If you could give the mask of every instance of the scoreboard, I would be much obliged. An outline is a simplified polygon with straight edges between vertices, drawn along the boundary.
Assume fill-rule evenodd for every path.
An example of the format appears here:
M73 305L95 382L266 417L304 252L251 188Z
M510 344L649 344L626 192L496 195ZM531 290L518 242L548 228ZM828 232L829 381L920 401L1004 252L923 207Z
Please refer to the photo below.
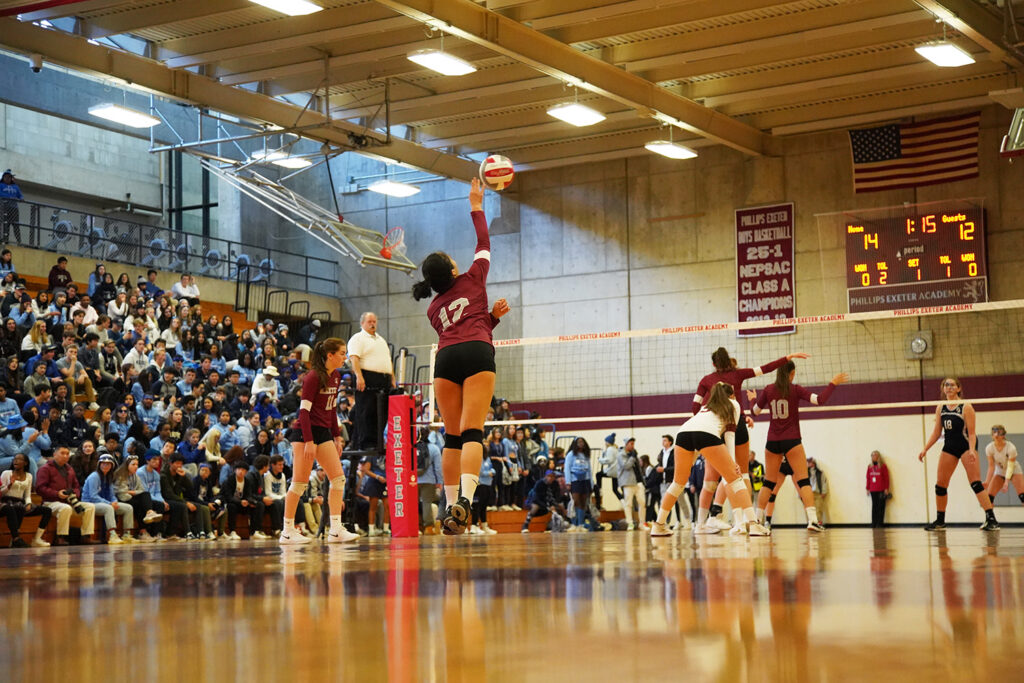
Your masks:
M985 253L985 217L983 208L962 206L955 210L924 212L912 206L902 215L847 220L845 224L848 304L851 312L971 303L987 300L987 278Z

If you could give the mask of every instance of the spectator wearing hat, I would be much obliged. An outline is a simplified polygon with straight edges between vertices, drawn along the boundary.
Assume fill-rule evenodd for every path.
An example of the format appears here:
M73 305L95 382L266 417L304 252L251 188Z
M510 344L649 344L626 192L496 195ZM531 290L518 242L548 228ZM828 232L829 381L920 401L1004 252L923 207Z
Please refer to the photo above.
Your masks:
M71 345L67 349L64 358L57 362L57 366L67 384L72 403L77 403L84 393L85 400L89 402L89 410L99 410L99 406L96 402L96 397L92 382L84 366L78 359L78 346Z
M619 487L619 451L615 444L616 435L614 432L605 437L605 447L598 459L602 470L596 474L596 491L598 507L602 509L603 479L607 478L611 480L613 493L621 503L622 493Z
M60 255L55 265L51 269L48 276L48 286L49 290L54 292L65 289L73 280L72 276L67 269L68 258Z
M3 302L3 315L14 320L17 328L22 331L30 329L37 320L30 296L26 293L24 283L17 283L14 291L6 296Z
M313 319L310 323L300 328L294 337L295 345L295 350L299 352L303 363L308 363L310 354L316 343L316 338L320 331L322 323L319 319Z
M19 202L24 200L20 187L16 184L14 175L11 169L6 169L0 178L0 225L2 225L2 243L8 243L12 226L17 243L21 241Z
M272 400L277 400L281 393L281 387L278 379L280 374L275 366L271 365L267 367L254 379L251 391L252 395L259 399L261 394L269 394Z
M172 296L179 301L183 300L187 301L190 306L197 306L200 302L200 294L198 286L195 283L190 273L184 273L178 282L173 285L171 291Z
M387 341L377 333L377 314L367 311L360 316L361 330L352 336L347 345L348 354L356 379L356 401L352 417L355 428L353 439L356 449L364 450L369 449L380 450L386 416L378 404L379 398L395 386L391 353Z
M41 426L39 430L29 426L25 419L20 414L10 415L4 426L4 434L0 441L0 471L10 469L14 454L23 453L29 457L29 471L35 478L38 470L45 464L41 450L49 451L52 447L51 439L47 432L49 428L49 418L44 418L41 422Z
M132 506L118 501L114 488L114 471L117 466L116 458L109 454L100 455L96 469L86 479L82 488L82 500L93 504L96 516L103 519L108 535L107 545L135 542L130 533L134 527L134 512ZM123 524L123 540L117 536L116 517L121 517Z
M56 448L52 459L40 468L36 480L36 490L45 506L49 508L57 519L57 539L55 545L68 545L68 537L70 530L70 521L73 514L81 517L82 542L87 545L96 543L91 538L94 531L95 509L92 504L80 500L81 489L74 470L69 466L70 450L62 446Z
M250 536L258 530L256 519L256 515L258 503L255 479L248 476L248 464L240 456L234 463L232 470L233 474L225 479L221 486L220 497L227 509L228 525L227 539L236 540L241 539L235 530L237 522L237 514L242 513L249 517Z

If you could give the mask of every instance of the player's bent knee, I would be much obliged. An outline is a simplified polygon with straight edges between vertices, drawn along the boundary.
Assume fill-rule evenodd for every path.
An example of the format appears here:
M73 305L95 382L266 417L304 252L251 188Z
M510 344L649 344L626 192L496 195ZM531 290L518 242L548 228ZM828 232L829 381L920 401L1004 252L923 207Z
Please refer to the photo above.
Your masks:
M798 488L809 487L811 484L809 478L805 477L797 481Z
M483 444L483 431L480 429L467 429L469 430L464 430L461 436L461 441L463 445L470 443L478 443Z
M776 493L775 495L774 493L770 495L768 501L770 503L774 503L776 500Z
M712 493L716 491L718 487L718 481L709 481L705 480L704 485L704 489Z
M297 495L301 497L308 487L309 486L308 482L299 481L293 480L289 487L288 491Z
M736 493L746 490L746 485L742 478L738 477L736 479L729 483L729 489Z
M935 484L935 492L936 496L947 496L947 488Z
M338 476L337 476L330 479L331 491L336 491L344 492L346 482L346 478L343 474Z
M673 496L678 498L682 494L685 489L686 488L682 485L672 482L667 489L667 493Z
M444 448L447 449L461 450L463 441L462 435L454 435L446 433L444 437Z
M970 485L972 489L976 494L980 493L984 491L984 486L980 480L972 481Z

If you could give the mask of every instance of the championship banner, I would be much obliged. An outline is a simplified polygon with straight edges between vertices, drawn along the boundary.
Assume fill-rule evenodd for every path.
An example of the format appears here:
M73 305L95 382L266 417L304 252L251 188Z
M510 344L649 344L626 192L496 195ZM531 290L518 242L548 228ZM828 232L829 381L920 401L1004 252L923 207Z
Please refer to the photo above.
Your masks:
M794 203L781 204L736 210L737 319L740 323L763 320L787 319L795 317L794 240ZM794 326L771 326L763 328L740 329L737 336L755 336L794 333Z
M393 538L409 538L418 536L418 497L415 472L416 468L414 452L414 403L411 397L403 394L389 396L388 401L388 419L386 461L386 473L388 500Z

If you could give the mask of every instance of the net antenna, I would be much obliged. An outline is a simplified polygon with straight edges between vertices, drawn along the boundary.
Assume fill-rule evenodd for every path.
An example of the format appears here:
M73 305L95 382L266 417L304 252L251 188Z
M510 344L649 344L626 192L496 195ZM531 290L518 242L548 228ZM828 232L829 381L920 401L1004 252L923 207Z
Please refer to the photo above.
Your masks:
M407 272L415 271L416 265L406 257L404 250L393 249L390 258L383 256L381 244L382 233L354 225L335 212L319 205L278 182L259 173L251 161L237 161L220 158L212 159L197 153L196 157L202 166L249 197L338 253L354 260L362 266L372 265Z

